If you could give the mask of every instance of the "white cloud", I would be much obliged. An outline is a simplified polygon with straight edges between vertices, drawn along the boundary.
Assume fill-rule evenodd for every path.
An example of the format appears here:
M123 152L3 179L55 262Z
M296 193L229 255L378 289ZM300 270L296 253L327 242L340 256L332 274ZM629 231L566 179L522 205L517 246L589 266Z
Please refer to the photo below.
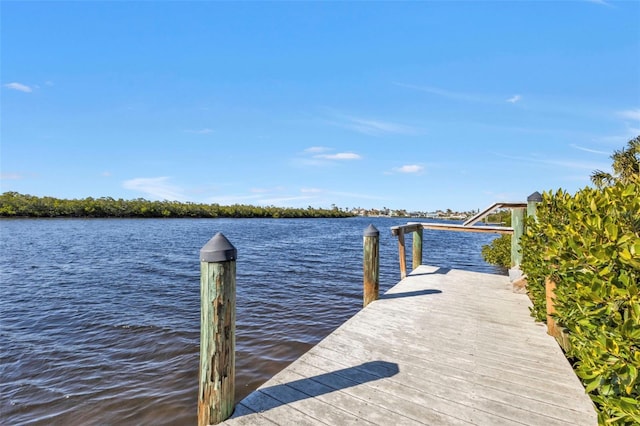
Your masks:
M0 176L0 180L18 180L23 179L23 176L17 173L1 173Z
M503 102L503 98L495 95L453 91L431 86L421 86L395 82L394 84L398 86L438 96L452 100L458 101L478 103L498 104L498 103ZM522 100L522 95L516 94L504 101L514 104Z
M340 127L371 136L382 136L388 134L412 135L422 133L419 129L409 126L393 122L375 119L352 116L333 110L329 109L328 112L332 117L324 122L334 126Z
M619 115L623 118L634 120L639 120L640 122L640 108L636 109L633 109L629 110L621 111L617 114Z
M402 166L393 170L396 172L401 173L412 174L421 173L424 169L424 167L419 165L404 165Z
M345 117L347 121L341 124L344 127L355 131L361 133L374 136L380 136L386 134L413 134L417 133L416 130L408 126L386 121L361 118L349 116Z
M517 94L506 100L506 102L512 103L514 104L522 99L521 95L520 95Z
M576 149L587 152L592 153L605 155L609 155L610 153L608 152L596 150L580 146L575 144L571 144L570 146Z
M541 165L562 167L566 169L583 170L587 170L591 171L599 169L603 170L609 166L603 163L598 163L590 161L582 161L558 159L558 160L547 159L535 157L525 157L506 155L500 153L496 153L495 156L526 163L541 164Z
M185 197L182 190L178 187L169 183L169 177L156 177L152 178L135 178L123 182L123 188L140 192L141 192L147 196L155 199L184 201Z
M640 128L635 127L627 125L624 132L617 135L600 136L593 139L596 142L600 143L604 143L613 147L618 147L621 145L625 144L630 140L634 138L640 134Z
M355 153L347 152L343 153L329 154L322 154L313 156L316 158L330 160L357 160L362 158L361 156Z
M209 134L213 133L213 130L209 128L202 128L204 129L190 130L185 130L186 133L198 134L202 135Z
M101 176L106 177L111 177L112 175L112 173L108 171L105 171L101 173Z
M330 153L335 149L317 146L305 149L298 157L291 160L291 164L295 167L321 167L334 166L337 162L344 161L360 160L362 158L359 154L352 152L346 152Z
M20 83L14 82L10 83L8 83L4 85L6 88L23 92L27 93L31 93L33 91L31 87Z
M326 147L316 146L314 147L310 147L304 150L304 152L309 153L318 153L325 152L329 150L330 149Z

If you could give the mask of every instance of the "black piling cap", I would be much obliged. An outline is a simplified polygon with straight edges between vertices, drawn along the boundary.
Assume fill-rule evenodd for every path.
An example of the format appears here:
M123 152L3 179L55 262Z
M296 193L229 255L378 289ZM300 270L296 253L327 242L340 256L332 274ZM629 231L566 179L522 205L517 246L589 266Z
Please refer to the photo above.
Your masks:
M536 191L528 197L527 196L527 201L530 202L541 202L542 200L542 195L538 192Z
M236 260L237 256L237 250L222 233L218 232L214 237L210 239L200 251L200 256L201 262L222 262Z
M364 237L374 237L379 236L379 231L374 225L370 224L364 231Z

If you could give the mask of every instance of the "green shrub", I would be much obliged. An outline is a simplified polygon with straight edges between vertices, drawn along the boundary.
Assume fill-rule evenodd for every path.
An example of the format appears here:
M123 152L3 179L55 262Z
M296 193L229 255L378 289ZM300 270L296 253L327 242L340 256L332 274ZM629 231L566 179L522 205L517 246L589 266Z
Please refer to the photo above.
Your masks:
M482 246L481 253L484 260L489 263L507 268L511 267L511 236L506 234L494 239L490 244Z
M640 381L638 377L640 366L640 179L635 179L630 183L618 183L602 189L585 188L572 196L560 190L555 193L545 193L537 211L537 222L527 218L526 224L527 230L521 241L523 253L522 269L528 275L528 290L534 305L532 315L543 321L546 314L544 283L546 277L551 277L556 283L556 321L568 330L571 348L567 356L574 361L574 368L599 411L599 423L626 425L640 424Z

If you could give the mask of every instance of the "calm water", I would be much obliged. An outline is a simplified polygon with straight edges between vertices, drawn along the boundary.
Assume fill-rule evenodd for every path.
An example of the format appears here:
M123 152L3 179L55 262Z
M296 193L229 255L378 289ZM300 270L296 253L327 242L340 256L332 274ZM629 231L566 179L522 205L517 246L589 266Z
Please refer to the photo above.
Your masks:
M237 398L241 398L288 364L358 311L362 302L362 231L372 222L381 232L381 293L398 282L397 241L390 236L390 226L406 223L405 219L373 218L346 219L233 219L179 220L78 219L0 220L0 423L8 425L26 424L69 425L102 424L192 424L196 422L199 352L199 249L217 232L222 231L238 250L237 274ZM495 273L505 272L483 262L479 249L497 236L424 230L424 264Z

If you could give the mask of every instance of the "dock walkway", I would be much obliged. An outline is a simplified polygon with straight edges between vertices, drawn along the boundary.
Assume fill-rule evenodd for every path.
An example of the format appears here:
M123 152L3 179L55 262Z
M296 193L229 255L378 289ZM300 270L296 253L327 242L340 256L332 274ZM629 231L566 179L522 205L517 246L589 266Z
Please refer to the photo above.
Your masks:
M227 425L469 425L596 425L598 420L591 402L555 340L546 333L546 326L535 322L529 314L530 301L526 295L512 293L508 277L425 266L421 266L409 276L349 320L305 354L239 403L232 417L223 423Z

